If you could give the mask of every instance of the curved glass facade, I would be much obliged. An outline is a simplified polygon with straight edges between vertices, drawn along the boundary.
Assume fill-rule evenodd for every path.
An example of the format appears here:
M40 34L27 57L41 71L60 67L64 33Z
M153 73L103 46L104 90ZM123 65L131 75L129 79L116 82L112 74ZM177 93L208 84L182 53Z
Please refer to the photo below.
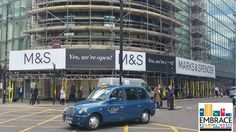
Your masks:
M175 2L180 4L183 10L177 13L176 12L176 17L179 18L181 18L183 24L181 28L176 29L176 34L180 36L182 39L181 43L177 43L175 46L175 50L176 56L186 58L191 59L190 42L191 41L190 36L190 20L191 22L190 15L190 9L191 9L189 4L189 0L178 0Z
M27 49L29 48L27 35L24 32L26 31L27 27L26 10L27 12L27 2L29 2L29 0L17 0L13 1L5 0L0 0L0 58L2 66L3 66L6 61L7 64L9 56L9 51L16 50L20 50Z
M210 62L208 63L215 65L216 67L216 75L218 79L219 82L223 82L228 84L229 85L233 85L235 73L235 53L234 48L235 50L234 35L234 22L235 6L235 1L233 0L206 0L205 3L207 11L206 12L206 16L207 20L206 29L207 34L206 41L210 46L208 53L210 58Z

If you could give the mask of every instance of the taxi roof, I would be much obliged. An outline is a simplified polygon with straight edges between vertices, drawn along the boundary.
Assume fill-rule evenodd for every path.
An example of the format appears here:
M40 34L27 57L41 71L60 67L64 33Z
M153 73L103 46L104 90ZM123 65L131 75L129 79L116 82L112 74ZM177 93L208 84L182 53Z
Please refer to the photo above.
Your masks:
M120 88L128 88L133 87L138 88L142 88L142 87L130 85L118 85L120 86L116 85L103 85L97 88L107 88L111 89Z

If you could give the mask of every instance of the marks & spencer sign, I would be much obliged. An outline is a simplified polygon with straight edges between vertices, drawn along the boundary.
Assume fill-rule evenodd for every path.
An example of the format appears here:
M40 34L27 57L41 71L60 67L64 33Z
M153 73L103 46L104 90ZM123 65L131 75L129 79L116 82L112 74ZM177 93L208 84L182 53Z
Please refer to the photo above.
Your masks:
M123 51L123 70L136 71L146 71L146 53L144 52L137 52L127 51ZM115 69L118 70L120 69L119 56L120 53L119 50L116 50L116 56Z
M215 76L215 66L213 65L202 63L195 61L187 59L176 57L176 74L180 74L196 76L207 77L215 78L216 74Z
M48 50L33 50L15 51L10 51L9 70L44 70L53 69L53 62L56 66L56 69L65 69L65 49L52 49Z

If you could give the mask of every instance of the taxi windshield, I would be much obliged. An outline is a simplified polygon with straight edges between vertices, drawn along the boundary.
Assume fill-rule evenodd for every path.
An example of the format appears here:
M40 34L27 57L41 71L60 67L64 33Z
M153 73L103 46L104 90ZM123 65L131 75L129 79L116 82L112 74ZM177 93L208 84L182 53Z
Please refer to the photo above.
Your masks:
M100 88L95 90L89 95L88 99L99 100L105 100L109 94L110 93L110 89L104 89Z

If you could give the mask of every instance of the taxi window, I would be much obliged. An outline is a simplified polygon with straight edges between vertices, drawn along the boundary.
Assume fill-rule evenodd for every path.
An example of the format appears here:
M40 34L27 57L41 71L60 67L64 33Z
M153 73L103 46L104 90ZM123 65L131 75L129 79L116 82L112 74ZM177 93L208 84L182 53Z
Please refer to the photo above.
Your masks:
M144 89L139 89L138 91L140 99L147 99L147 97L146 93Z
M102 100L106 99L106 98L109 94L110 93L110 89L102 88L98 89L97 89L91 93L91 95L87 98L89 99L98 100Z
M116 101L121 102L122 100L122 90L120 89L116 89L118 90L115 90L111 93L110 98L116 98Z
M141 84L143 88L144 87L148 92L151 92L151 89L146 85L148 84L143 83Z
M125 90L126 94L126 100L128 101L133 100L137 100L138 98L138 94L136 89L134 88L130 88Z

